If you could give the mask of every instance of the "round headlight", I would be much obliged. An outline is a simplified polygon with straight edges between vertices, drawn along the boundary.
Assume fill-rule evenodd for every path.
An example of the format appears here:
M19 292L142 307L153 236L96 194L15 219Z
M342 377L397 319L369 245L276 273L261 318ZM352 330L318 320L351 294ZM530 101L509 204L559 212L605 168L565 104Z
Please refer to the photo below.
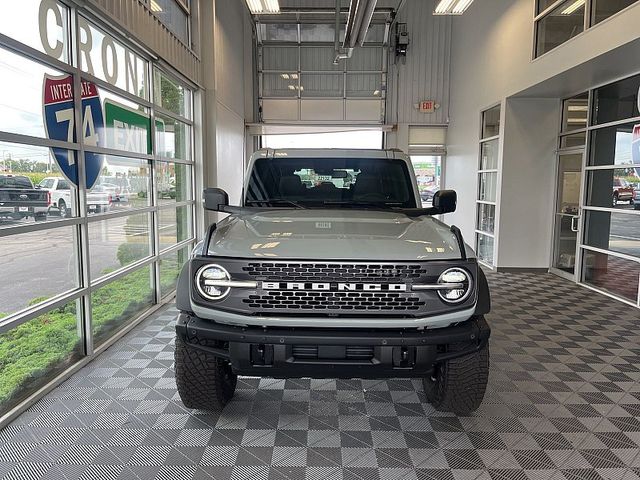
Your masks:
M202 266L197 272L195 282L199 292L205 299L216 301L222 299L228 295L230 291L230 287L218 285L219 281L226 281L230 280L230 275L223 267L213 264Z
M450 268L441 274L438 280L438 284L458 284L457 288L438 290L439 297L444 301L448 303L459 303L463 301L468 297L472 290L471 286L471 278L466 270L459 268Z

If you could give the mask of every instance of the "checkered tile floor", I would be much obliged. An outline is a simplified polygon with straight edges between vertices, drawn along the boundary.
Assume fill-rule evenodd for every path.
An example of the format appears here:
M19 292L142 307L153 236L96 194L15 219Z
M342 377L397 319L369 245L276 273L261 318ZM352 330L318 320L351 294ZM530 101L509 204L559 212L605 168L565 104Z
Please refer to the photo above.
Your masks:
M425 401L419 381L401 379L382 381L240 379L234 400L220 416L185 409L176 392L172 366L175 310L169 309L149 319L86 368L61 385L0 433L0 478L13 479L292 479L521 479L622 480L640 478L640 312L550 275L501 274L489 276L493 294L490 385L483 406L474 416L460 417L436 412Z

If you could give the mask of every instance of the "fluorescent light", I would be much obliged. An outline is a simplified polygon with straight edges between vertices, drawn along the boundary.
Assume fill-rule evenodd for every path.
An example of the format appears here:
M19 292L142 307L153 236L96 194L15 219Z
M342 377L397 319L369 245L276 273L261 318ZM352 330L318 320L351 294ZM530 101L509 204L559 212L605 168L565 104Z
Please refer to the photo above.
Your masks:
M473 1L474 0L460 0L456 6L453 9L452 13L455 14L459 15L463 13L464 13Z
M280 11L280 9L278 0L262 0L262 2L265 8L265 13L269 13L273 14L281 12Z
M572 106L568 106L568 111L575 112L584 112L588 111L588 106L570 105Z
M440 0L434 11L434 15L461 15L466 11L473 1L474 0Z
M281 77L282 78L288 80L289 78L289 74L285 73L284 73L280 75Z
M585 0L576 0L576 1L560 13L563 15L571 15L585 4Z
M278 0L246 0L248 7L252 14L275 14L280 13L280 8Z
M437 5L434 13L442 15L447 13L449 9L456 0L440 0L439 4Z
M153 12L161 12L163 11L161 7L156 1L157 0L151 0L150 3L150 7Z

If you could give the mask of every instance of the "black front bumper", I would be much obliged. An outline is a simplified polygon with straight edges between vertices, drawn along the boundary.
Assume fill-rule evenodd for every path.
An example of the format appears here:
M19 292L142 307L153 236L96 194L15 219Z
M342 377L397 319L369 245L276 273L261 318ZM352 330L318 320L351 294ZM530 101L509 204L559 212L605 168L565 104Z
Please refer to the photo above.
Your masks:
M235 374L279 378L372 378L423 377L431 374L434 364L473 353L486 346L490 335L490 328L482 316L473 318L459 325L431 330L392 330L280 328L239 327L215 323L181 312L176 325L177 333L190 348L199 349L229 361Z

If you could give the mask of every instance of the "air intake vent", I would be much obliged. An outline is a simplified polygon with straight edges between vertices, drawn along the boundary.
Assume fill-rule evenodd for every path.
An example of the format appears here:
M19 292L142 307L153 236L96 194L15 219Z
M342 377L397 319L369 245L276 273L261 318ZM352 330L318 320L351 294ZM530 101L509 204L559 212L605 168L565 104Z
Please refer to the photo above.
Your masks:
M334 355L328 356L326 359L320 352L329 347L320 347L313 345L294 345L292 348L292 355L295 359L300 360L330 359L357 360L371 360L374 356L374 346L357 346L335 347L344 349L344 355L342 358L338 358ZM335 353L335 348L331 350Z

